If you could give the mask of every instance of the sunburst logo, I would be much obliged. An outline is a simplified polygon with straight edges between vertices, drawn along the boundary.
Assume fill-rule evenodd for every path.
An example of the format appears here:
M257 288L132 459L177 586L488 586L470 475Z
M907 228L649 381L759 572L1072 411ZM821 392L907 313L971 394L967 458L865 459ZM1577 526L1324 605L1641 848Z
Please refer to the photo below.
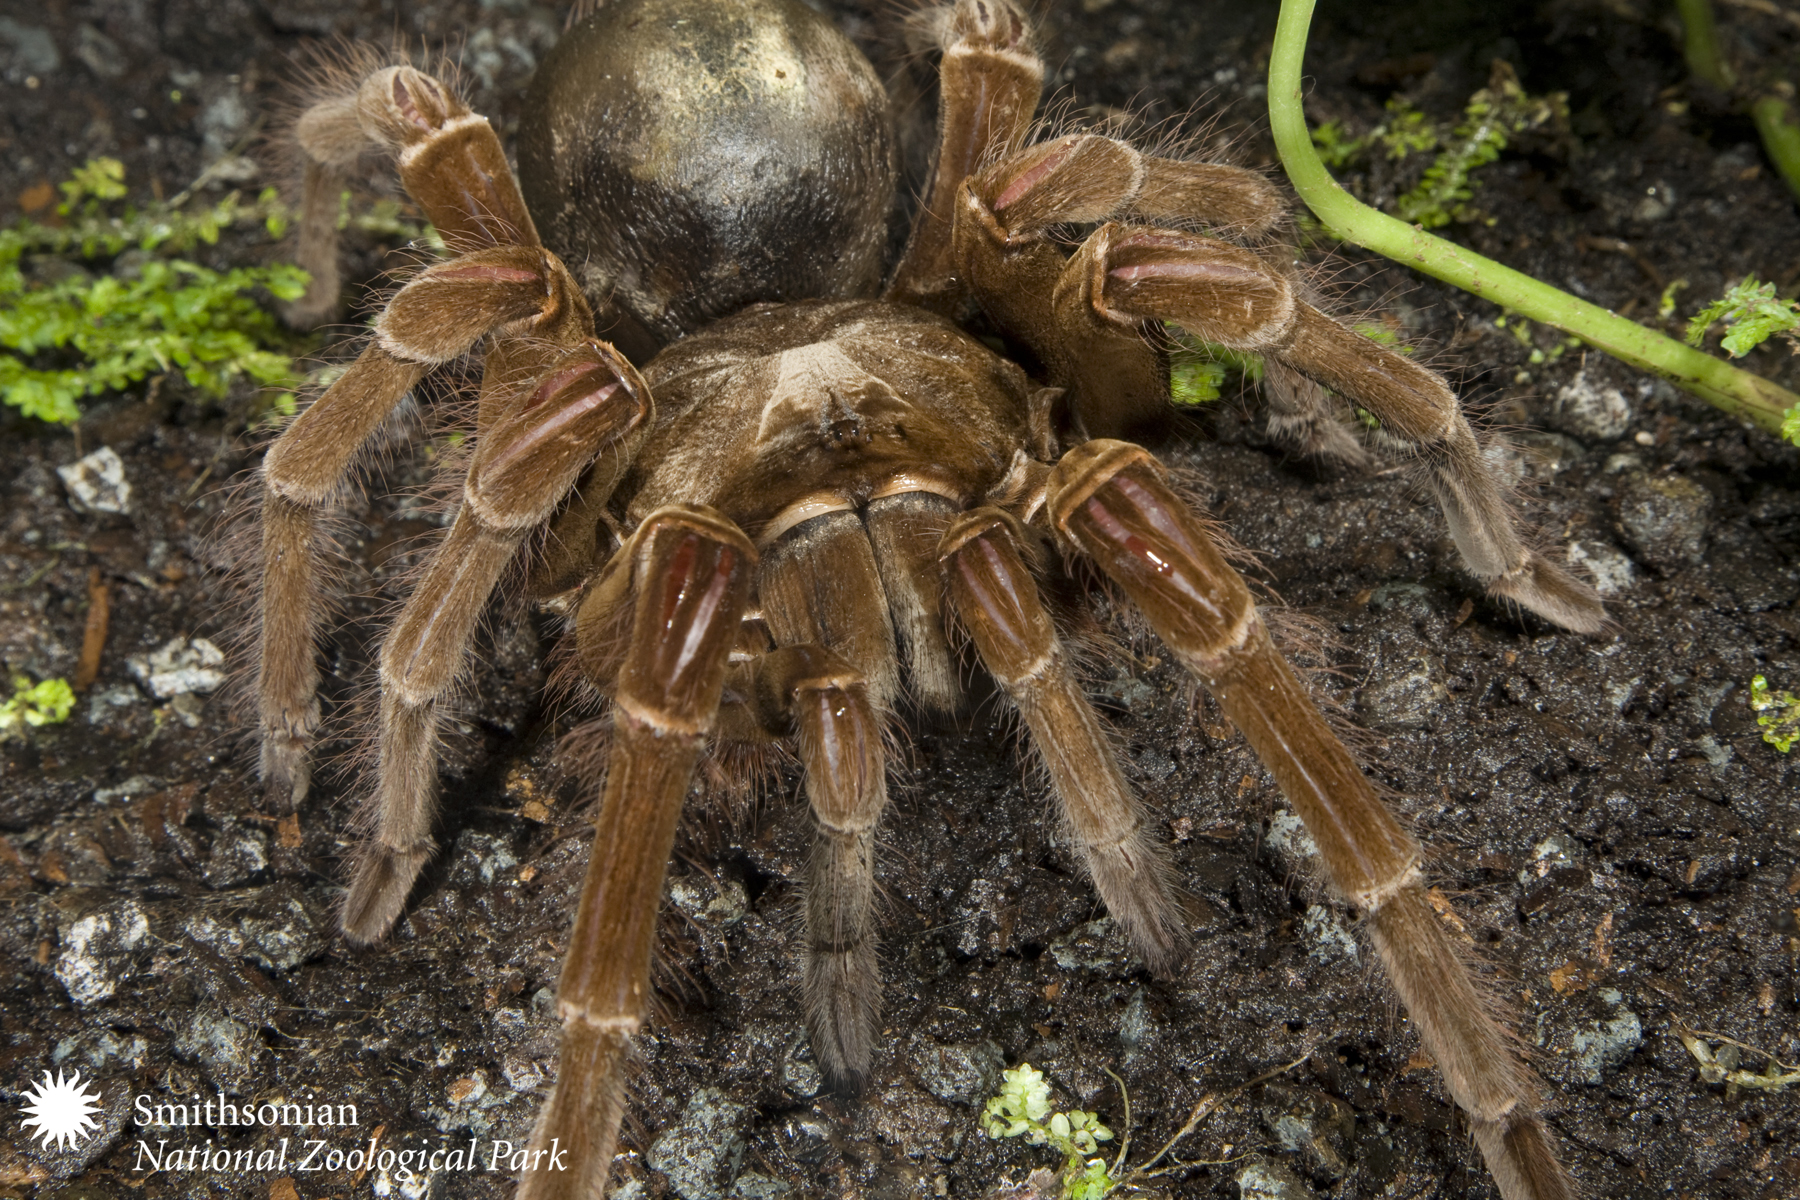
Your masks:
M96 1102L101 1099L98 1093L88 1093L78 1071L66 1081L60 1068L54 1081L47 1070L39 1083L24 1093L26 1116L21 1124L28 1130L34 1127L44 1149L49 1149L54 1142L58 1149L70 1149L89 1136L98 1125L93 1116L99 1109Z

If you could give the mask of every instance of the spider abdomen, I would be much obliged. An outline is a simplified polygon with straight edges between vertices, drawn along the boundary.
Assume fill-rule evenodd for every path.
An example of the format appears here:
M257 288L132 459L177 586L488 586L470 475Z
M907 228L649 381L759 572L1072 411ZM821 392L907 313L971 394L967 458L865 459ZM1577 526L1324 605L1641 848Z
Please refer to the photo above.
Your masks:
M550 53L534 80L518 144L522 189L548 245L570 266L590 297L611 299L663 345L754 302L868 294L879 281L896 170L887 94L869 62L831 23L797 0L754 0L728 5L692 0L636 0L608 5L574 26Z

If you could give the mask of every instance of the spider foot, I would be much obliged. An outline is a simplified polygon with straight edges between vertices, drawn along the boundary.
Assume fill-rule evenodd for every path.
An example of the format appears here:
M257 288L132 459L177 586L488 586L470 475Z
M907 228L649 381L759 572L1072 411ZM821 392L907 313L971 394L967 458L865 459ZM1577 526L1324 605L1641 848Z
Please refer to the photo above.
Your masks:
M1527 557L1521 565L1489 583L1488 590L1490 595L1510 600L1560 626L1582 634L1599 633L1606 623L1604 604L1594 589L1534 551L1527 551Z
M861 1092L871 1065L873 1044L880 1007L880 983L874 939L866 936L849 949L809 946L805 966L805 987L809 1034L814 1052L832 1090L852 1096Z
M399 915L417 877L434 852L435 844L429 840L402 850L381 846L365 847L345 899L339 925L347 938L355 944L368 945L384 937Z

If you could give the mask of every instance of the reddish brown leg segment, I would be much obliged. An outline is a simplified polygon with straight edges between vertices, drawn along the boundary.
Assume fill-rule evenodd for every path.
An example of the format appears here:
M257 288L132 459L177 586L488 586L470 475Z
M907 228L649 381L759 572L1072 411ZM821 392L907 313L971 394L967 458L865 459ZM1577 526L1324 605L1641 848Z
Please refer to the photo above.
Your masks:
M520 1180L519 1200L597 1200L604 1192L623 1106L622 1068L649 1008L650 968L661 892L680 812L699 750L714 725L730 653L754 575L755 549L736 527L710 509L670 505L648 516L631 544L636 601L632 640L614 692L614 730L607 779L596 822L596 836L557 999L564 1030L556 1087L540 1114L531 1145L532 1164Z
M990 673L1013 700L1032 735L1032 746L1047 768L1076 850L1110 911L1154 971L1167 970L1181 954L1184 940L1168 865L1146 832L1143 812L1124 777L1099 718L1068 670L1061 644L1021 553L1022 533L1014 518L997 508L981 508L966 513L948 529L939 548L954 610Z
M1398 825L1311 702L1292 670L1272 645L1245 584L1220 556L1201 522L1170 492L1149 452L1123 442L1089 442L1066 455L1051 476L1048 509L1054 526L1094 560L1133 598L1174 653L1203 681L1261 759L1312 833L1335 889L1368 916L1371 935L1392 982L1457 1103L1468 1113L1488 1163L1507 1200L1568 1200L1574 1194L1537 1115L1535 1082L1483 1001L1425 897L1418 870L1420 848Z
M951 255L952 211L959 186L988 159L1023 142L1041 95L1044 68L1030 42L1030 25L1011 0L959 0L942 21L940 141L932 188L886 298L899 302L952 307L962 292Z

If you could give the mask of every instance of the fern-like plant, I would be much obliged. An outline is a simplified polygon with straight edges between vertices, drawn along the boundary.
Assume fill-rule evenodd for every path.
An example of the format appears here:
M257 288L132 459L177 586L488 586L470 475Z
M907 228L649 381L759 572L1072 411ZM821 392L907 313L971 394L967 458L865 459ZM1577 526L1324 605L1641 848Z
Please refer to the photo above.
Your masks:
M114 159L94 159L59 186L66 197L52 223L22 220L0 231L0 399L31 417L64 424L78 420L80 398L120 389L153 374L178 372L203 393L222 396L232 380L244 375L266 386L293 385L292 338L254 298L259 289L279 299L295 299L305 290L307 274L295 265L279 263L218 272L172 255L217 241L221 231L236 224L262 223L271 237L282 236L288 213L272 188L247 204L235 194L192 211L164 204L113 211L126 192L123 167Z

